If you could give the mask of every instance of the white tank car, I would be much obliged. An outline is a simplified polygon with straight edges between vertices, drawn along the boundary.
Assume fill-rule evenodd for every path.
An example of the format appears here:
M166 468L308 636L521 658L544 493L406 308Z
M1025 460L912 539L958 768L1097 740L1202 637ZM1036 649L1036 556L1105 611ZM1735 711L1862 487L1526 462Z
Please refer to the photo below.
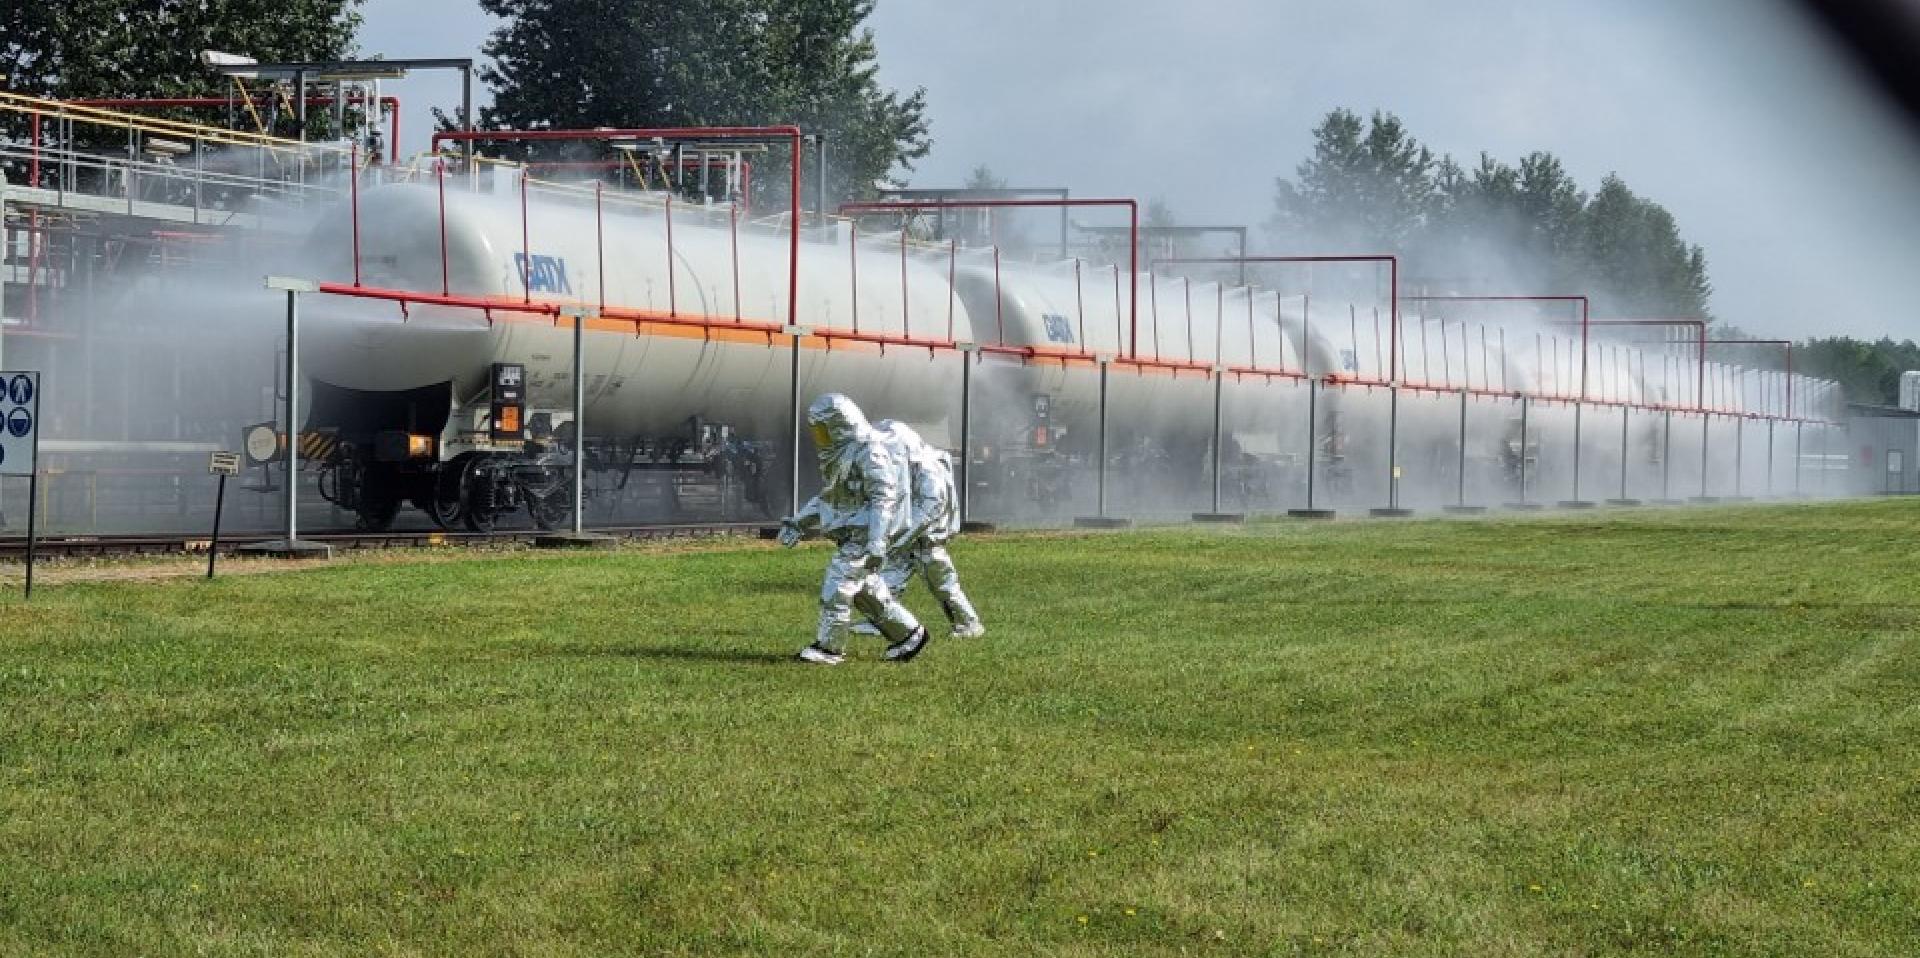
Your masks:
M788 316L788 242L785 232L740 225L737 299L726 213L675 206L672 274L668 270L665 214L657 205L644 208L607 199L603 223L597 227L591 194L566 201L540 195L530 207L524 241L518 193L472 194L449 188L446 213L447 291L459 295L596 306L604 282L605 302L710 320L784 323ZM528 410L561 412L571 409L571 327L498 312L492 323L474 309L413 306L404 322L393 304L335 298L308 312L316 319L304 359L313 379L352 390L390 392L450 383L456 407L485 404L493 362L524 363ZM687 330L681 335L634 335L633 323L605 320L592 324L585 344L586 420L594 435L657 435L680 427L692 416L760 433L776 429L785 420L789 357L784 341L769 349L764 336ZM361 273L365 285L433 293L442 290L438 198L433 187L400 185L369 190L361 197ZM944 421L946 400L958 390L958 365L890 362L868 346L803 350L802 378L857 383L859 397L898 418L930 426ZM805 327L849 327L853 317L851 265L844 245L802 243L798 318ZM904 328L899 264L880 260L860 278L858 316L862 331L899 334ZM909 259L906 308L918 316L939 316L943 334L949 305L945 270ZM311 247L326 280L351 282L349 221L341 213L320 224ZM955 304L956 338L968 338L967 310Z

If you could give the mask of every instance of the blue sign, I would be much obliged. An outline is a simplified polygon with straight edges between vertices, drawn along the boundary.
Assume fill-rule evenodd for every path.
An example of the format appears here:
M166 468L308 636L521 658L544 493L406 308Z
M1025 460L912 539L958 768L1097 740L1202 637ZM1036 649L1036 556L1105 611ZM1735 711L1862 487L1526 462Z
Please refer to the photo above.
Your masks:
M14 438L24 438L33 430L33 418L26 408L16 408L7 416L6 425L7 430Z
M1072 344L1074 340L1072 328L1067 318L1062 315L1049 313L1042 316L1047 339L1051 342Z
M7 390L7 397L15 404L24 405L30 403L34 394L34 387L33 382L28 376L20 375L14 377L9 384Z
M567 276L565 260L560 257L538 254L531 256L531 269L524 253L514 253L515 267L523 280L523 284L529 292L546 292L560 294L572 294L571 284Z

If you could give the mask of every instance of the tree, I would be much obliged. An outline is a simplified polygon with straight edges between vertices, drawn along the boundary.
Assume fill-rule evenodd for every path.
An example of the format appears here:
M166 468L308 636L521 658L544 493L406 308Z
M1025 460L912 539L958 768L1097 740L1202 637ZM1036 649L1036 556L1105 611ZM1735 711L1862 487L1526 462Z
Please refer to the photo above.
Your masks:
M0 7L0 74L12 92L55 98L178 96L207 95L221 93L224 81L199 62L201 50L216 49L273 61L338 59L350 53L360 21L358 0L62 0L58 2L10 3Z
M1425 222L1434 201L1433 154L1411 137L1396 116L1376 111L1365 123L1353 112L1337 108L1314 131L1314 155L1296 168L1298 183L1282 178L1276 181L1276 200L1270 226L1287 248L1334 247L1373 250L1402 250Z
M1871 342L1846 337L1813 338L1796 345L1794 355L1795 372L1838 382L1848 400L1870 404L1891 405L1897 402L1899 377L1903 371L1920 370L1920 345L1911 340L1899 342L1886 338Z
M827 137L830 159L828 193L833 200L864 195L929 150L923 89L903 97L878 85L872 32L864 26L876 0L710 0L696 5L657 0L480 0L483 10L505 20L483 49L494 62L480 71L496 98L482 116L484 126L512 128L652 127L794 124Z
M1297 181L1278 179L1272 227L1281 246L1296 250L1354 249L1398 253L1407 258L1407 279L1456 291L1589 292L1599 310L1616 315L1707 317L1711 290L1704 251L1683 241L1672 215L1658 204L1634 194L1618 176L1609 176L1593 196L1585 195L1556 156L1536 150L1511 166L1483 153L1471 170L1444 156L1436 160L1393 115L1376 112L1364 123L1352 110L1336 109L1314 129L1314 154L1297 168Z

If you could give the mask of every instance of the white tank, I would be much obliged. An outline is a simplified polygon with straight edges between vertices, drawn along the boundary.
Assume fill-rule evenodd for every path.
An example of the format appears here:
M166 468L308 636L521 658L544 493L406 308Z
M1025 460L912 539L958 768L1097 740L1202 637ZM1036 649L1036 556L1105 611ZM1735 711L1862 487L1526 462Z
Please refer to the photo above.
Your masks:
M470 194L448 186L444 288L455 295L595 306L604 284L606 303L658 310L723 325L735 321L784 324L788 317L788 239L784 230L740 224L737 298L727 213L676 204L673 213L673 261L669 278L664 210L607 197L599 226L590 194L567 201L541 197L530 205L524 239L518 193ZM531 409L565 410L571 405L571 331L569 323L503 309L489 319L474 309L413 306L403 312L393 303L331 297L309 299L302 359L310 377L359 390L404 390L452 380L457 403L483 397L492 361L525 363ZM602 318L593 322L585 344L587 417L590 431L632 435L667 432L694 415L747 428L770 430L786 418L790 355L786 340L741 330L655 327L650 335L636 336L633 323ZM886 414L918 424L940 424L959 393L959 363L885 361L926 351L889 347L887 357L870 344L809 342L802 356L802 379L848 390ZM439 197L432 186L394 185L363 191L360 204L361 282L369 286L433 293L442 291ZM915 335L945 335L950 306L945 266L909 257L903 303L901 263L863 245L857 321L862 332L902 334L904 311L940 319L939 330L915 329ZM799 323L804 326L850 328L854 322L852 268L846 244L802 242ZM352 282L350 220L345 209L334 211L316 228L308 251L326 281ZM965 304L951 304L955 339L971 337Z
M1920 412L1920 371L1907 371L1902 373L1899 383L1899 407L1906 410Z

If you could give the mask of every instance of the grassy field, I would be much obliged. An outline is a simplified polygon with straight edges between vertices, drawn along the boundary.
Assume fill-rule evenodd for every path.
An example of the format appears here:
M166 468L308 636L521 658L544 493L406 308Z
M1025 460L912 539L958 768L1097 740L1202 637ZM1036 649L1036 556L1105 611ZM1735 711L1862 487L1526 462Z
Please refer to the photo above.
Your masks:
M873 643L837 670L794 666L786 657L809 637L822 550L784 552L753 542L570 556L518 553L435 561L357 560L300 572L194 581L49 582L30 607L0 599L0 951L4 955L1821 955L1920 955L1920 501L1834 505L1459 522L1377 523L968 539L955 551L993 632L984 640L937 643L910 666L883 664Z

